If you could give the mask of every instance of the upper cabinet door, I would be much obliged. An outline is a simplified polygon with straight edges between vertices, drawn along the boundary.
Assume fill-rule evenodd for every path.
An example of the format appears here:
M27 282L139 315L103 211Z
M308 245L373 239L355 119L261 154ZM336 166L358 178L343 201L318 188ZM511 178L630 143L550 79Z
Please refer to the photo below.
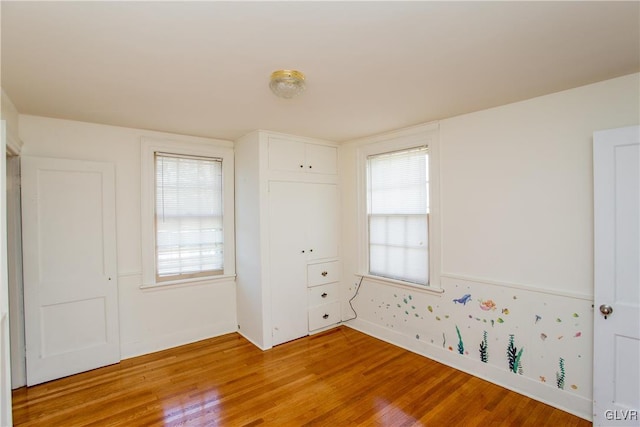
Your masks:
M337 174L337 151L336 147L327 146L315 144L306 144L305 149L306 171L311 173L326 174Z
M305 147L304 143L282 138L273 137L269 137L269 144L268 155L269 169L281 171L296 172L306 171L307 168L305 164Z
M275 171L294 172L298 172L333 175L337 174L337 151L336 147L302 142L291 139L269 136L268 159L269 169Z

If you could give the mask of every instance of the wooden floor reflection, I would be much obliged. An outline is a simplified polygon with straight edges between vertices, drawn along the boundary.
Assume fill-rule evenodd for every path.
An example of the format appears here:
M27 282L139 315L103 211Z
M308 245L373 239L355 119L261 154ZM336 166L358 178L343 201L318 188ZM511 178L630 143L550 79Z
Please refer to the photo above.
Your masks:
M341 327L325 333L305 338L262 352L237 334L230 334L161 352L126 360L118 364L28 388L14 391L14 423L18 426L218 426L343 426L360 425L391 426L590 426L587 421L345 327Z

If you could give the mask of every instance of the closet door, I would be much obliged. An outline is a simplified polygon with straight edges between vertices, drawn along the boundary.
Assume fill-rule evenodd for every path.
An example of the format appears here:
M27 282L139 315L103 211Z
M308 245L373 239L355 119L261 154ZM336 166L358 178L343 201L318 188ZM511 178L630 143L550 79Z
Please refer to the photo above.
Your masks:
M307 260L317 260L329 258L334 258L338 256L338 227L339 223L338 214L338 194L337 185L333 184L305 184L306 188L304 202L306 211L305 215L309 250Z
M306 216L307 208L305 204L307 184L290 182L274 182L269 182L269 286L271 290L272 324L273 346L307 335L308 331L307 320L306 259L308 252L306 230L307 220Z

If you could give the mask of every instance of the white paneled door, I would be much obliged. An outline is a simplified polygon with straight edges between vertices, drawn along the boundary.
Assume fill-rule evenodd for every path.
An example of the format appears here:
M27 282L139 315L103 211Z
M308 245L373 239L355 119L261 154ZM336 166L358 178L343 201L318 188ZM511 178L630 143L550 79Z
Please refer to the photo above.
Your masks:
M25 311L25 334L27 350L27 384L32 385L114 363L120 361L117 292L115 198L115 173L113 164L61 159L22 157L23 236Z
M607 426L640 426L640 166L640 127L623 128L594 133L594 259L595 263L594 276L594 382L593 399L594 425Z
M308 217L306 204L308 184L289 182L269 182L269 245L272 329L272 345L276 345L308 335L307 308L306 269L306 260L310 250L306 233Z

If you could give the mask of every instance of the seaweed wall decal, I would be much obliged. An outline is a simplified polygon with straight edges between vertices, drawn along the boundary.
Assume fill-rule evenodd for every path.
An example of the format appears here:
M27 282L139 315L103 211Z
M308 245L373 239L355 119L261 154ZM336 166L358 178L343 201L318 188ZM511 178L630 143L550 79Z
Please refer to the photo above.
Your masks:
M458 346L458 353L460 354L464 354L464 346L460 331L457 325L456 326L456 331L459 339Z
M559 359L559 366L560 372L556 372L556 383L558 388L564 390L565 380L565 367L564 360L561 356Z
M521 348L518 352L515 362L514 371L512 372L516 373L516 372L520 374L521 375L523 375L523 370L521 362L521 357L523 352L523 348Z
M521 357L523 352L523 347L518 351L517 347L514 344L514 335L510 333L509 338L509 343L507 349L507 353L509 368L511 372L522 374L522 370L520 364Z
M480 344L480 350L479 348L480 355L480 359L483 363L487 363L488 361L488 349L487 330L483 331L483 339L481 343Z

